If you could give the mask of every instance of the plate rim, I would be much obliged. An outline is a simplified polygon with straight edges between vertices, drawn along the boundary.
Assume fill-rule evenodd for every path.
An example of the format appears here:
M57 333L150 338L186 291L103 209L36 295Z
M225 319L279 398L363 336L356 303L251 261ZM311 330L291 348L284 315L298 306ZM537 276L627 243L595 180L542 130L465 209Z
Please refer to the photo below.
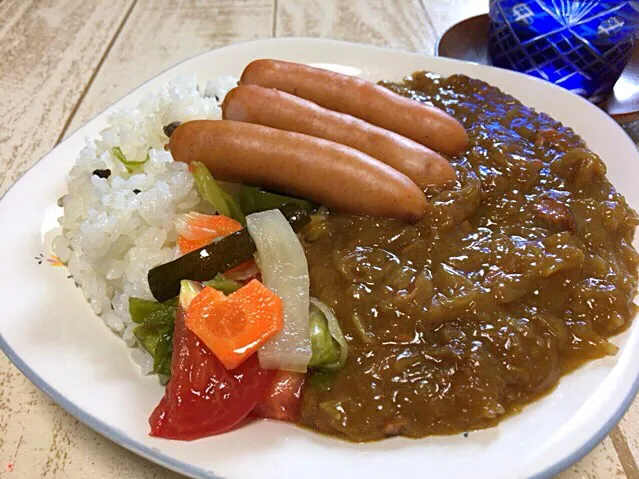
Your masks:
M122 447L148 460L180 474L195 478L225 479L212 471L172 457L153 447L147 446L123 432L75 405L31 368L8 343L0 330L0 349L17 369L50 399L72 416L94 431ZM312 43L356 46L407 54L417 57L430 57L451 62L459 62L476 65L476 63L431 54L380 46L366 43L320 38L294 36L259 39L236 42L202 52L184 59L158 72L152 77L124 94L70 132L50 150L26 169L0 197L1 202L16 185L21 184L30 171L54 151L73 138L77 131L92 122L127 97L143 89L158 77L183 64L216 51L267 43L293 43L298 41ZM563 471L584 457L602 441L618 423L631 405L639 392L639 372L630 387L629 392L608 420L579 447L561 459L556 461L544 470L530 477L530 479L550 478ZM527 76L521 73L508 71L517 75ZM557 85L548 84L560 89ZM435 48L439 42L438 37Z

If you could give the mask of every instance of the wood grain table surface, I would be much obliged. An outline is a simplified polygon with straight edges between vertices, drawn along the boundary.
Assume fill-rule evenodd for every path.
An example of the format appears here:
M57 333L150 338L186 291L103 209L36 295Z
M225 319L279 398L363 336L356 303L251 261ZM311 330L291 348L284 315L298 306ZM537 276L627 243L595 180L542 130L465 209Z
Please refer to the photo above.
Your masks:
M487 0L69 0L0 0L0 184L0 195L29 167L69 134L126 93L175 63L203 52L235 42L271 37L300 36L322 37L373 44L403 50L431 54L437 37L456 22L487 10ZM95 433L53 403L0 354L0 478L176 478L180 476L138 457ZM639 478L639 401L635 403L608 437L583 459L558 476L562 479Z

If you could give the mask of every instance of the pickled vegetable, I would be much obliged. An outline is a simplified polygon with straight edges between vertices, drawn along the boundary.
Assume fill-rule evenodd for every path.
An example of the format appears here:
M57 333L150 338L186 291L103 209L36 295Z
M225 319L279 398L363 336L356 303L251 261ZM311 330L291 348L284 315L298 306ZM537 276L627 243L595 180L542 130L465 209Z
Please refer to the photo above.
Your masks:
M133 321L138 325L132 330L138 342L152 355L154 362L152 372L166 376L170 375L174 323L177 311L177 298L161 303L130 297L129 302L129 311Z
M313 354L309 366L317 368L339 369L344 366L348 355L348 344L343 334L339 323L332 309L320 301L315 298L311 298L310 320L311 340Z
M255 250L255 246L245 228L237 232L222 238L218 241L193 251L170 262L151 269L148 274L149 286L154 297L160 302L169 299L179 294L180 281L186 279L197 281L208 281L218 274L223 273L249 259Z
M235 369L250 356L256 352L265 342L279 332L283 325L282 300L257 280L253 280L228 296L212 287L205 287L190 304L185 317L186 325L213 353L223 364L227 370Z
M249 214L279 208L288 204L293 204L297 205L309 213L313 210L313 204L309 201L297 198L282 195L266 191L252 186L242 185L240 192L240 206L244 214Z
M213 243L193 251L171 262L152 268L148 274L149 286L154 297L159 301L165 301L174 297L179 293L180 281L186 279L197 281L206 281L239 265L243 262L251 258L255 250L255 245L246 228L244 228ZM285 205L282 209L284 216L293 229L297 230L306 225L310 221L309 216L305 211L295 205Z
M279 210L269 210L247 216L247 228L256 246L257 252L255 257L263 279L264 285L280 297L283 303L284 323L282 331L266 343L258 352L259 364L266 369L278 369L297 372L306 372L312 354L309 330L309 282L307 261L302 247L293 229Z
M311 312L309 321L310 327L310 332L312 355L309 363L309 367L319 367L337 362L339 358L339 344L334 340L330 334L326 320L323 315L316 310Z
M221 274L217 274L213 279L206 282L205 285L213 288L224 293L225 295L229 295L239 289L242 285L237 281L231 279Z
M234 219L244 225L245 224L245 217L241 210L233 198L217 183L208 169L203 163L197 162L192 162L189 166L190 171L192 172L195 179L197 188L201 196L215 208L220 214Z

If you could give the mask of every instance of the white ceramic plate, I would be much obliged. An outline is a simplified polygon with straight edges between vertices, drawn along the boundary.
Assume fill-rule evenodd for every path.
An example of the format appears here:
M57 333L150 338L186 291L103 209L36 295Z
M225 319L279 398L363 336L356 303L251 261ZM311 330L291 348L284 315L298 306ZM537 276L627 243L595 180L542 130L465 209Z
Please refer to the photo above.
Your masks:
M230 433L193 442L173 442L149 437L147 418L164 391L155 378L140 376L123 342L113 334L94 316L64 269L38 264L37 255L47 252L47 235L59 213L55 200L65 192L65 177L87 137L95 137L106 124L106 111L70 136L20 179L0 202L0 260L4 273L0 282L0 334L0 347L26 376L61 406L89 426L119 444L155 462L192 477L253 478L303 477L307 479L344 478L432 477L514 478L551 476L580 458L598 443L622 416L634 397L639 385L639 322L614 341L622 347L616 358L596 361L562 379L557 390L492 429L461 435L413 440L398 438L370 444L349 444L282 423L261 421ZM398 79L416 70L425 69L447 75L460 72L490 82L528 104L573 127L608 165L609 177L636 210L639 206L639 191L634 183L639 176L639 154L631 141L613 120L584 100L550 84L517 73L451 60L333 41L304 39L277 39L235 45L212 51L175 66L120 100L108 110L136 105L146 92L154 90L175 76L196 73L200 79L226 74L237 75L252 59L268 57L315 64L373 80Z

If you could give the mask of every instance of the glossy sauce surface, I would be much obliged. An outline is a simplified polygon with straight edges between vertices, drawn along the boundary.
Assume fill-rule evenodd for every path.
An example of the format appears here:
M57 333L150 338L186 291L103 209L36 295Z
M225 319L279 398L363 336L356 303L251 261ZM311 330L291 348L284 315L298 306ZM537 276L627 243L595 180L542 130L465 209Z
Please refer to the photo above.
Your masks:
M302 233L310 270L312 295L333 307L351 346L347 365L333 378L311 377L303 394L302 423L308 427L361 442L395 435L416 436L455 433L490 426L528 402L551 390L561 376L588 360L616 352L606 339L628 327L635 313L638 255L631 245L638 217L606 179L604 164L571 129L531 109L486 83L459 75L445 79L426 73L416 73L402 84L385 84L400 94L441 107L461 121L469 132L470 145L466 153L451 160L457 173L457 184L449 191L426 191L430 205L426 217L417 224L332 213L318 216Z

